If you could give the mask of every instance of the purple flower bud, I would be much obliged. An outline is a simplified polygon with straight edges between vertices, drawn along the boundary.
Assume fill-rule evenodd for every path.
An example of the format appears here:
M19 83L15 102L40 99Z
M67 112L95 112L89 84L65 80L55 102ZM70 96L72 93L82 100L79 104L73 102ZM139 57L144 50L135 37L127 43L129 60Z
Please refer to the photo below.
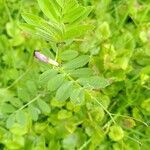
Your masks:
M34 54L35 57L39 60L43 62L51 64L57 66L59 65L58 62L55 61L47 57L43 54L37 51L35 51Z
M49 59L44 55L41 53L37 51L35 51L34 54L37 59L46 63L48 63Z

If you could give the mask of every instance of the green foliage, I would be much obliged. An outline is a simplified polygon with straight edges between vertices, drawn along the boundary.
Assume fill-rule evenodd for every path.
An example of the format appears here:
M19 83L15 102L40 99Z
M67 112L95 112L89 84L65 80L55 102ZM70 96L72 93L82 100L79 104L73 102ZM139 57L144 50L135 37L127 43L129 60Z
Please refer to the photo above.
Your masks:
M101 77L95 76L92 77L86 78L82 78L78 79L78 82L82 85L87 88L100 89L104 88L109 85L111 84L108 82L109 81Z
M62 52L60 57L62 57L60 58L64 61L68 61L72 59L73 59L78 56L78 52L74 50L67 50L69 51Z
M89 56L87 55L84 55L80 56L70 61L64 65L64 69L68 70L67 69L69 70L70 69L76 69L82 67L87 64L89 60Z
M114 126L110 127L109 137L114 141L118 141L122 139L124 135L124 133L121 127L117 126Z
M38 99L37 102L40 109L42 113L46 115L46 114L50 114L50 108L48 104L42 100L40 99Z
M69 98L72 90L72 82L66 81L67 82L63 83L63 86L62 84L58 90L57 89L56 95L56 99L61 101L66 100Z
M120 0L100 0L28 0L24 1L10 0L8 1L4 0L0 2L0 104L0 150L59 150L73 150L77 149L82 150L86 149L93 150L137 150L135 149L149 150L150 140L149 141L150 131L149 125L150 115L150 57L149 30L150 4L148 0L132 0L128 1ZM43 54L49 59L48 63L44 63L34 57L34 50L38 51ZM51 61L56 61L58 65L52 65Z
M53 91L57 90L61 85L63 82L65 78L63 74L59 74L57 75L48 81L48 90Z
M83 102L85 98L85 94L83 90L84 89L78 88L76 89L74 89L71 94L70 98L71 102L76 103L74 104L79 104Z
M76 0L55 1L49 2L51 1L47 0L42 1L38 0L38 3L43 13L47 16L48 20L45 20L38 16L28 13L23 13L22 16L24 19L28 24L24 24L24 22L21 26L21 28L26 30L30 33L32 33L38 36L40 36L46 40L49 41L56 43L62 42L62 41L74 38L74 37L82 35L86 31L92 28L91 27L91 26L86 24L82 24L81 26L80 22L85 18L86 18L91 11L91 7L84 7L79 5ZM80 29L80 30L77 29L81 28Z

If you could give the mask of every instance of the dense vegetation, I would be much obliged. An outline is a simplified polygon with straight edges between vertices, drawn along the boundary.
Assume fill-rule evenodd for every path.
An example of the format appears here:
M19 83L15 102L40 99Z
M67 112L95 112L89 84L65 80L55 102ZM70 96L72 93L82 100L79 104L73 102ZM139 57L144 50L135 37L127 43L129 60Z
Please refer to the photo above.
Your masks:
M0 150L141 150L149 150L150 142L150 41L150 4L149 0L49 0L1 0L0 3Z

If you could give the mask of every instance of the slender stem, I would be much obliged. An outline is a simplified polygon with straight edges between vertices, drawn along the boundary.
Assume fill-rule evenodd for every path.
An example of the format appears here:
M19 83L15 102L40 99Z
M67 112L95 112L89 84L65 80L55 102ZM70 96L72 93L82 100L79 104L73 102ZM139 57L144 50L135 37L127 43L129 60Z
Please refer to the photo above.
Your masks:
M19 18L19 17L21 13L23 4L23 0L20 0L20 5L19 10L17 14L17 17L15 18Z
M29 105L34 102L41 97L41 94L38 95L30 101L17 110L14 112L17 112L24 109L25 108Z
M105 107L102 103L101 103L94 97L89 93L88 93L92 99L94 99L104 110L110 117L115 124L116 124L115 120L112 115Z
M31 68L31 65L23 74L14 81L11 85L6 88L7 90L11 88L21 80L28 72Z
M145 88L148 90L150 90L150 87L149 87L145 85L141 86Z
M78 150L83 150L91 141L91 139L90 139L84 143Z
M126 136L126 137L139 144L142 145L142 143L136 139L128 136Z
M8 16L10 21L12 21L13 20L11 15L10 11L6 2L6 0L4 0L4 5Z
M110 113L113 115L115 115L126 118L130 118L143 124L148 127L148 124L147 123L133 117L128 116L124 115L116 114Z

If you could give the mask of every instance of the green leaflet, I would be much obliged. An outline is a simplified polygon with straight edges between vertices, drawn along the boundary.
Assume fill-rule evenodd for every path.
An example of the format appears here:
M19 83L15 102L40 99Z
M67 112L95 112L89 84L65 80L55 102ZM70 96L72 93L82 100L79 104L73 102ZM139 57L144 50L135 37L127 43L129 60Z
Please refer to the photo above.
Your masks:
M35 15L28 13L23 13L22 16L24 19L28 24L21 24L21 28L28 31L37 36L39 36L43 38L48 41L55 42L59 42L76 37L76 36L80 36L88 30L92 28L92 26L88 25L81 25L83 24L78 25L81 21L87 17L91 11L91 7L85 7L81 6L76 2L78 1L71 0L59 1L53 0L55 1L43 0L44 1L38 0L39 5L44 14L47 16L49 20L47 21ZM80 30L77 29L81 28L80 29Z
M79 69L68 71L71 76L79 78L89 77L93 75L94 74L92 69L88 68L79 68Z
M16 122L13 126L13 127L10 128L11 133L15 135L20 136L25 135L28 131L28 126L26 125L23 126L17 123Z
M27 89L30 94L30 95L34 96L37 95L37 87L35 83L33 81L29 80L30 81L27 81L26 85Z
M21 23L20 26L21 29L28 32L30 34L32 34L38 37L40 37L46 40L46 41L50 41L54 42L54 40L55 40L53 36L49 34L45 31L41 29L39 29L39 28L29 24L23 23Z
M38 119L39 114L39 110L35 107L31 105L28 106L28 111L31 116L33 121L37 121Z
M92 9L90 8L92 7L87 7L79 6L81 5L77 4L77 1L73 1L71 0L67 2L66 0L66 5L64 6L67 6L62 8L64 8L63 11L64 15L63 16L63 22L69 24L67 23L74 24L78 24L88 16Z
M93 29L93 26L89 25L75 25L77 26L72 26L67 28L65 34L64 33L64 38L65 40L74 38L74 37L83 35L87 30L89 30Z
M44 30L39 28L36 28L35 36L36 35L38 37L40 37L46 40L47 41L55 42L58 40L56 38L48 33Z
M7 103L4 103L2 104L0 109L2 113L4 113L9 114L14 112L15 110L15 109L12 105Z
M7 149L22 149L24 145L25 140L24 140L23 136L14 135L12 138L8 137L7 136L7 140L5 142L6 146L7 144Z
M6 123L7 128L9 128L9 130L10 130L12 134L19 136L26 134L28 131L29 120L26 115L26 114L23 110L19 110L21 111L18 111L15 113L9 116Z
M77 89L74 89L72 93L71 94L70 98L71 102L76 104L80 104L84 101L85 97L83 89L79 89L81 88Z
M62 60L66 61L76 58L78 56L78 52L74 50L68 50L64 52L62 52L60 56Z
M109 84L110 86L110 82L106 79L102 77L96 76L92 76L94 77L84 78L80 78L77 80L78 82L79 83L85 87L88 88L95 89L99 89L107 87Z
M37 103L40 109L43 114L48 115L49 114L51 110L49 105L44 101L40 99L39 100L38 98Z
M60 120L64 119L69 118L72 116L72 113L64 109L63 109L59 111L58 114L58 119Z
M52 149L59 150L61 147L60 143L57 141L53 139L49 142L49 149L51 150Z
M6 28L7 34L11 37L13 37L18 35L19 30L16 26L16 22L14 20L13 22L9 22L6 24Z
M144 109L148 114L150 111L150 98L149 98L145 100L144 100L141 105L142 109Z
M65 1L60 0L56 0L58 4L61 8L64 7L64 3Z
M39 0L38 1L38 3L40 7L43 12L49 19L54 21L58 21L61 14L60 13L60 9L58 3L57 4L56 0L52 1L48 0L41 0L43 1Z
M64 101L68 99L69 98L72 91L72 82L68 81L67 81L62 85L61 86L57 91L56 94L56 99L60 101Z
M99 27L100 37L104 40L108 39L111 35L110 30L109 24L106 22L102 23Z
M16 115L16 121L17 121L19 125L24 126L26 124L27 120L25 112L24 112L21 110L17 112Z
M32 14L28 13L23 13L22 16L24 19L30 26L25 26L25 24L22 24L21 28L22 26L25 29L27 29L27 31L32 31L34 33L35 31L36 35L39 31L39 33L41 32L46 35L49 35L47 36L54 38L52 39L56 41L61 39L62 33L63 32L62 29L62 25L51 21L47 21L43 19L42 18Z
M23 105L22 101L20 99L16 98L12 98L11 100L10 98L10 102L14 107L19 108Z
M71 134L65 137L62 142L64 149L71 149L69 150L73 149L71 150L75 149L76 146L78 142L78 138L80 137L76 136L78 135L74 133L72 134Z
M69 12L68 10L64 16L63 21L65 23L71 23L75 21L81 16L84 14L84 7L82 6L78 6L80 7L75 7L74 9L70 9Z
M45 122L37 122L34 127L36 133L38 133L38 134L44 131L46 128L48 124ZM44 139L42 138L44 137L38 137L40 138L37 144L40 145L40 143L42 143ZM46 130L46 132L47 132L47 131Z
M142 68L141 73L142 74L146 74L150 75L150 65L146 65L148 66Z
M39 80L40 84L43 85L45 84L57 74L57 71L53 69L50 69L46 71L40 75Z
M30 95L28 93L27 88L22 89L24 88L19 88L18 86L17 91L18 98L19 98L24 102L28 102L30 99Z
M122 128L120 126L114 125L115 126L111 126L110 129L109 136L113 141L117 141L121 140L124 136L124 132Z
M48 90L53 91L54 91L61 86L61 85L65 79L65 76L62 74L58 74L60 75L57 75L48 81Z
M7 118L6 125L7 126L5 127L10 128L14 125L15 121L15 116L16 115L12 114Z
M77 1L78 0L63 0L65 1L59 0L56 1L60 1L58 2L62 4L61 5L63 9L64 14L65 14L71 10L77 8L79 5ZM59 2L61 1L62 1L63 2Z
M80 56L65 64L64 64L63 68L64 66L64 69L74 69L82 67L88 63L90 58L89 55L82 55Z
M51 105L52 107L56 107L60 108L64 106L65 105L65 101L59 101L54 98L51 100Z
M82 20L86 19L91 12L93 8L89 6L90 7L86 7L86 9L84 6L84 10L82 14L82 16L81 14L79 18L75 20L76 21L72 23L76 24L80 23ZM92 27L92 26L91 25L91 27Z
M90 113L92 117L92 119L93 117L95 121L99 122L103 120L105 114L103 109L101 107L97 107L96 109L96 106L94 110L93 108L90 112Z

